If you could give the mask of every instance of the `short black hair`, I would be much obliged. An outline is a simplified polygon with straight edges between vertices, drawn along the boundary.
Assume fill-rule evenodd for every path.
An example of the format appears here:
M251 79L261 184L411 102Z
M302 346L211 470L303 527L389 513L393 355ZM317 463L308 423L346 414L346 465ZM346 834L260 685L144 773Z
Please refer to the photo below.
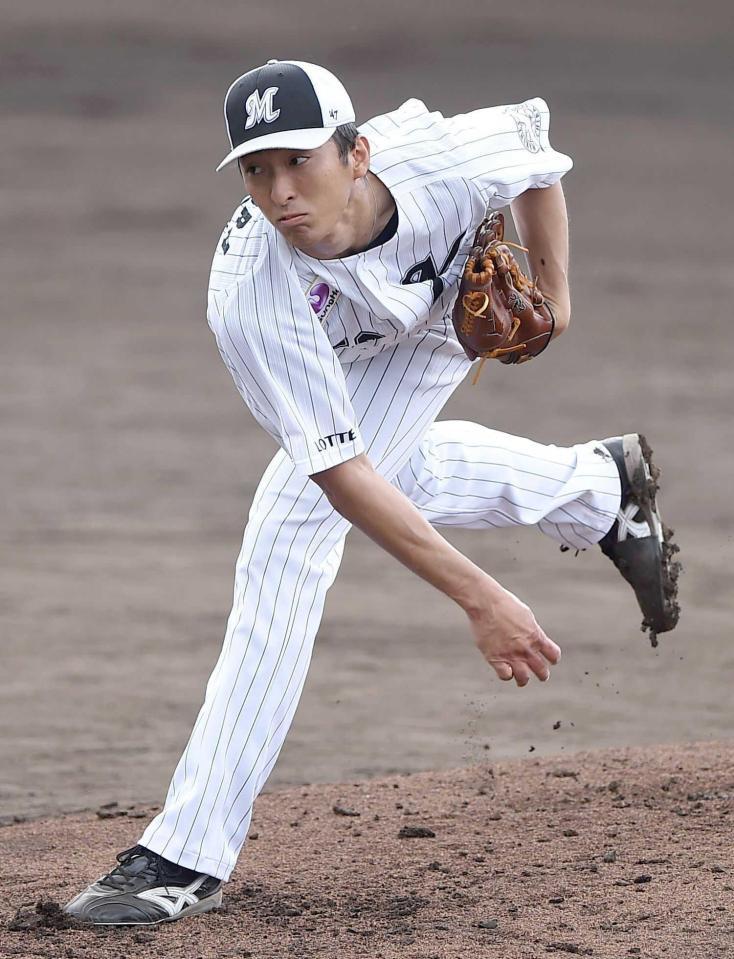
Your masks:
M356 143L359 133L355 123L350 122L336 127L331 138L337 147L339 158L345 166L349 156ZM238 158L238 164L241 174L244 174L244 162L247 156Z
M351 122L338 126L335 130L332 139L336 144L340 160L345 164L353 148L355 147L358 134L358 130L355 123Z

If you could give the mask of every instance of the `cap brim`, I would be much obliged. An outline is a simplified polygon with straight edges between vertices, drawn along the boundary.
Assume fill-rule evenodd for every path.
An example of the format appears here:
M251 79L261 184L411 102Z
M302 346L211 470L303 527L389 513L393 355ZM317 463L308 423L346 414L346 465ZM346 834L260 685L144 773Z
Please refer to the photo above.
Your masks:
M332 136L336 128L318 128L267 134L241 144L233 149L216 168L217 173L234 160L251 153L269 149L315 149L325 144Z

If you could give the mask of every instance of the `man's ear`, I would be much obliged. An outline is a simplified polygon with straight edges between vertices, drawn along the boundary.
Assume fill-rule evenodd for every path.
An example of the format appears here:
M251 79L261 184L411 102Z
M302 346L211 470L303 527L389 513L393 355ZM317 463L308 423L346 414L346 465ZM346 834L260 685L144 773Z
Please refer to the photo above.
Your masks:
M370 162L370 144L366 137L360 134L358 135L352 151L353 173L355 180L363 177L368 173Z

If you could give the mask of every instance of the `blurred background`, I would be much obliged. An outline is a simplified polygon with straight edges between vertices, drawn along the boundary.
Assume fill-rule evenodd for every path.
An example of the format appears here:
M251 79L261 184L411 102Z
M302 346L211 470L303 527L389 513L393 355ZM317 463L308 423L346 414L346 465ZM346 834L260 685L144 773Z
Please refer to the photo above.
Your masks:
M0 334L0 638L2 642L0 817L73 809L110 801L160 801L195 719L230 610L234 564L252 494L275 446L242 405L204 319L208 269L218 234L243 193L235 171L212 172L226 150L222 98L233 78L271 57L312 60L337 72L351 91L360 121L415 96L447 114L542 95L551 105L551 142L576 161L564 182L572 224L572 329L538 362L518 369L489 365L477 387L463 384L441 417L475 419L499 429L561 444L639 429L647 434L663 469L663 511L682 549L681 625L651 650L632 593L601 553L565 554L535 531L451 534L455 544L530 604L565 656L550 683L520 689L499 683L474 648L460 611L354 531L327 606L305 694L270 784L334 780L603 746L723 738L732 735L733 410L731 157L732 7L727 3L540 0L348 4L277 2L258 5L216 0L194 5L155 0L2 1L0 43L2 146L0 153Z

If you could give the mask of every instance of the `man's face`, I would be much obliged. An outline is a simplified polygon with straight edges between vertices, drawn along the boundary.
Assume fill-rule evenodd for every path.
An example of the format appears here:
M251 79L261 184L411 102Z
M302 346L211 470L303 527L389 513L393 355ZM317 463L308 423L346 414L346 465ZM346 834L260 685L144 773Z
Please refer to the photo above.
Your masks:
M313 150L270 149L249 154L239 161L246 189L263 214L292 245L306 252L320 247L325 239L333 235L343 221L356 181L363 173L359 147L343 162L332 139L322 146Z

